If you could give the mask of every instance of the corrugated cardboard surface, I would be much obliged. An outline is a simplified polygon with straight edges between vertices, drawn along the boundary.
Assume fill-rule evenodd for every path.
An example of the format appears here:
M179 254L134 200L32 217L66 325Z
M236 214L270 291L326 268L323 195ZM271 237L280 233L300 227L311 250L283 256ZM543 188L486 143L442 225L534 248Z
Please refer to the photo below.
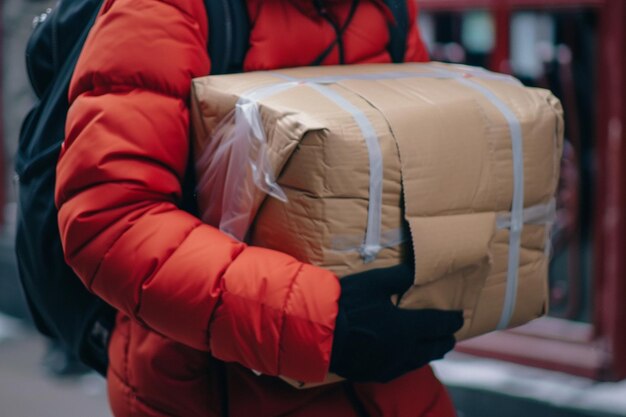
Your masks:
M401 262L412 245L416 267L415 286L402 296L400 306L410 308L463 309L466 321L456 338L463 339L494 330L501 316L506 285L509 244L508 229L497 229L496 217L511 210L513 187L512 150L510 128L501 112L489 98L455 78L425 76L445 70L490 89L515 115L523 130L524 204L526 208L551 202L557 185L563 133L562 112L559 102L547 91L527 88L501 81L462 74L466 70L442 64L387 64L344 67L317 67L200 78L193 82L193 122L195 156L214 152L225 138L214 135L216 126L235 122L231 111L241 97L260 88L288 82L284 76L300 79L328 76L353 76L357 77L322 84L362 111L375 131L383 156L383 186L382 231L393 236L403 228L413 244L398 244L383 248L373 262L365 263L359 251L367 228L370 175L369 157L362 133L354 118L346 109L304 82L258 100L259 114L270 150L268 156L287 203L267 196L253 185L249 168L240 168L239 186L225 189L225 180L216 175L199 189L199 204L206 222L219 226L223 198L236 198L243 190L254 191L254 199L240 208L255 218L247 236L249 242L288 253L303 261L329 268L341 276L365 269L388 266ZM522 233L517 297L511 325L519 325L545 313L547 298L547 224L526 224ZM364 74L382 74L391 72L423 74L415 77L400 76L389 79L357 79ZM199 178L207 166L198 166Z

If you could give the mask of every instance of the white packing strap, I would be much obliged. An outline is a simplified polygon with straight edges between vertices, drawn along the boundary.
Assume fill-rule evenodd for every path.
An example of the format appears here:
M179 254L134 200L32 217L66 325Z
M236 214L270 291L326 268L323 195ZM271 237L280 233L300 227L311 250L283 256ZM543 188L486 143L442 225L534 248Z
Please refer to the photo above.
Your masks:
M517 117L504 101L495 95L491 90L469 78L451 72L450 75L460 83L484 95L500 112L508 123L511 136L513 167L513 194L510 225L507 279L504 303L497 329L504 329L508 327L515 309L518 285L519 263L521 240L521 234L523 226L524 194L523 138L521 125ZM450 71L440 70L446 74Z
M523 86L523 83L516 78L510 75L506 74L492 72L484 68L480 67L474 67L466 65L460 64L454 64L450 66L458 69L463 72L462 74L456 73L457 76L467 77L468 76L475 77L480 79L500 81L519 86ZM438 67L437 71L442 71L446 73L451 72Z
M367 146L370 172L369 199L367 226L364 243L360 249L360 253L363 259L366 263L374 260L381 249L382 197L383 197L383 159L377 133L364 113L357 107L333 90L320 84L312 83L306 83L312 88L316 90L326 97L332 100L346 111L350 113L361 131Z
M276 77L291 82L317 84L335 84L344 81L358 80L371 81L423 78L432 78L447 79L452 78L450 75L443 73L438 69L433 72L422 72L398 71L379 73L356 74L350 75L341 75L314 77L295 78L284 74L277 73L271 74ZM426 65L424 64L415 64L418 65Z
M359 128L367 146L368 154L370 175L367 224L364 241L358 250L365 263L372 262L383 247L381 239L383 184L383 157L377 133L367 117L361 110L335 91L325 86L325 84L332 84L344 80L364 79L375 80L397 78L401 76L407 77L411 76L415 77L415 73L390 72L379 74L365 74L349 76L316 77L314 78L298 79L282 74L273 74L278 77L293 83L303 83L332 101L351 115Z
M548 225L554 222L556 215L556 201L553 197L550 202L529 207L524 209L522 215L524 224L543 225ZM496 227L499 229L507 229L511 227L511 212L506 212L504 213L498 213L496 221Z
M378 73L374 73L312 77L306 77L298 78L279 73L272 73L272 76L291 82L304 83L327 84L334 84L343 81L357 80L376 81L404 79L424 78L439 79L452 79L473 77L486 80L500 81L519 86L524 86L519 80L510 75L492 72L484 68L458 64L452 65L446 63L446 67L458 68L459 72L451 71L443 68L442 65L435 63L418 63L408 64L404 64L404 68L417 68L421 70L428 67L428 72L402 71L393 71Z
M331 249L342 252L347 252L360 251L363 244L363 235L341 235L333 236L331 243ZM408 241L410 233L407 228L397 228L381 232L380 243L381 249L393 247Z
M551 233L553 225L556 219L556 199L552 198L549 203L532 206L524 209L523 214L524 224L529 225L541 225L545 226L545 238L544 257L549 260L550 256L552 237ZM499 229L507 229L511 227L511 213L498 213L496 220L496 227Z

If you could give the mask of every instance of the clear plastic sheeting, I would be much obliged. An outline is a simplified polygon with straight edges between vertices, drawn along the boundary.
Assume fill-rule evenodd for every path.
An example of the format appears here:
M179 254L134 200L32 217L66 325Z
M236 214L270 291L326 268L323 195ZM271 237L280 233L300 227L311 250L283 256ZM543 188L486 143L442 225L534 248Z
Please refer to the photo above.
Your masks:
M214 138L205 151L196 161L197 171L203 174L197 179L198 186L197 191L221 206L210 208L201 215L206 223L215 209L223 213L218 228L243 242L254 215L249 209L260 195L268 194L286 203L287 197L276 181L268 156L266 135L259 122L257 101L241 100L235 108L220 124L215 131ZM223 187L213 187L215 183L223 184Z
M249 159L249 163L252 174L252 179L257 188L267 194L284 202L287 202L287 197L276 181L272 166L268 157L268 145L264 130L260 122L260 120L257 101L243 98L237 105L235 111L235 136L239 135L246 138L245 142L250 145ZM223 213L227 214L227 210Z

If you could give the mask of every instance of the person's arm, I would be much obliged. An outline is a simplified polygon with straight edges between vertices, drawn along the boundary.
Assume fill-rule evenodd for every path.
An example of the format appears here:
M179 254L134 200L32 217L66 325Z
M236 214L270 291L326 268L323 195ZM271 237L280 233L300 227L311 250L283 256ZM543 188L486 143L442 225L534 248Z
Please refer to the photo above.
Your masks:
M59 209L59 225L67 261L89 289L118 309L173 340L207 351L219 359L237 362L270 375L284 375L306 381L322 381L329 365L340 286L334 274L271 250L248 247L176 207L181 197L181 183L188 157L190 79L209 73L206 14L202 0L108 0L84 48L70 87L70 102L65 141L57 169L56 202Z

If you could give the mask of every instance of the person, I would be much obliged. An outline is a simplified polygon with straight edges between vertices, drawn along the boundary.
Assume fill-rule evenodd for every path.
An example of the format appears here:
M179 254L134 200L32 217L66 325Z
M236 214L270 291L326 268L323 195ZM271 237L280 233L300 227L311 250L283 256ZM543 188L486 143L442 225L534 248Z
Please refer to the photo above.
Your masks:
M454 416L454 410L445 390L426 363L442 356L454 346L453 333L462 326L461 312L399 310L390 302L390 295L406 290L413 280L410 264L337 279L331 272L268 249L246 246L180 209L181 187L189 156L189 104L191 79L211 73L211 64L206 51L209 21L202 0L106 0L83 50L70 85L66 137L57 166L56 200L60 232L67 261L89 289L119 311L109 343L108 391L111 409L116 417L145 416L300 416ZM390 62L387 49L390 12L379 0L247 0L251 38L243 69L250 71L309 65L331 44L336 44L321 64ZM405 61L424 61L429 58L416 28L417 5L407 0L411 23L406 49ZM276 377L280 375L303 381L321 381L330 369L349 381L299 391ZM346 27L338 40L336 28Z

